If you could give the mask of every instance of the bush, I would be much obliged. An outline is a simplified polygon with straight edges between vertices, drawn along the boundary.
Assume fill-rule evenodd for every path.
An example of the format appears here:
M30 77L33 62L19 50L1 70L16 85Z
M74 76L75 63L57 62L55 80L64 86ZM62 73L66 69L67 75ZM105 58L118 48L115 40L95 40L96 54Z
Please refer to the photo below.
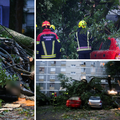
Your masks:
M50 103L49 98L50 97L48 97L44 94L42 92L41 93L39 88L40 87L36 86L36 106L40 106L45 105Z

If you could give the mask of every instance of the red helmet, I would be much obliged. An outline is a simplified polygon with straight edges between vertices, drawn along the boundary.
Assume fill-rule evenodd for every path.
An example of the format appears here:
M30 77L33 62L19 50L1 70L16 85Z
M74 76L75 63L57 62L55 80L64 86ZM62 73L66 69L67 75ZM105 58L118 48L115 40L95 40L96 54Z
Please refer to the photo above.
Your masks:
M46 21L45 20L42 24L42 27L46 26L50 26L50 22Z

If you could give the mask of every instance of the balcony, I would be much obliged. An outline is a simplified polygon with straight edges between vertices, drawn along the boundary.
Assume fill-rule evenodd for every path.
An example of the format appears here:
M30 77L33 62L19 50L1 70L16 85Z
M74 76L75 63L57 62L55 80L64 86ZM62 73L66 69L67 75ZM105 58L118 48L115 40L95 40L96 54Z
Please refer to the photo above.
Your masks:
M65 71L61 71L62 75L63 74L67 73Z
M50 79L50 82L55 82L55 79Z
M49 90L54 90L54 87L49 87Z
M79 65L82 67L86 67L86 65L84 64Z
M40 87L40 90L43 90L43 87Z
M55 71L52 71L49 73L54 74L55 74Z
M44 79L39 79L39 81L44 81Z
M86 74L86 72L81 72L81 74Z
M95 75L95 72L91 72L91 75Z

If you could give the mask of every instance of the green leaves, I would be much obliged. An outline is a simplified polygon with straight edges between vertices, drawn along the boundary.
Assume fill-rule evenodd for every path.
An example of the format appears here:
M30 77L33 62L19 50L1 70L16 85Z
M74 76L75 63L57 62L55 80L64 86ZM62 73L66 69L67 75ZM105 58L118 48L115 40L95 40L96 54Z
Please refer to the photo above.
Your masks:
M118 5L118 1L116 0L111 0L108 2L104 1L100 1L100 3L94 7L93 6L94 2L83 1L81 2L78 0L73 1L71 0L37 0L36 3L37 3L36 6L37 7L36 12L36 21L38 26L37 29L37 36L41 31L42 33L42 28L41 26L43 21L46 20L50 21L50 23L55 25L57 34L61 42L62 47L61 58L64 59L77 59L78 57L77 50L76 52L76 48L77 46L75 41L74 43L74 38L75 32L73 31L76 31L78 27L78 22L83 19L87 22L88 28L89 28L92 35L93 38L94 36L94 40L100 41L102 40L106 40L109 36L112 37L119 37L120 35L120 29L118 29L120 25L119 24L119 19L117 24L115 24L109 20L106 20L106 15L107 15L109 10L114 8L112 7Z
M2 69L1 65L0 67L0 86L2 86L2 87L7 84L11 84L17 80L19 78L15 75L11 76L12 75L8 75L7 71L4 69Z

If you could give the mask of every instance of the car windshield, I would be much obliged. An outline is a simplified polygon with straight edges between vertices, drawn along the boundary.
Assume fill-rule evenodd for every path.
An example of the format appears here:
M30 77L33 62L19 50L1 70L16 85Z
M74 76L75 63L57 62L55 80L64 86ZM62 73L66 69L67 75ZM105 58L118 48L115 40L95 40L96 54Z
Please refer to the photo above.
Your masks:
M72 97L70 98L68 99L70 100L79 100L79 97Z
M100 97L98 96L91 96L90 99L93 100L100 100Z
M119 48L120 48L120 39L118 38L117 37L116 41Z
M108 50L110 46L111 42L110 40L105 40L107 41L104 41L102 45L101 50Z
M100 46L102 42L103 41L95 41L92 45L92 50L94 51L95 50L99 50Z

